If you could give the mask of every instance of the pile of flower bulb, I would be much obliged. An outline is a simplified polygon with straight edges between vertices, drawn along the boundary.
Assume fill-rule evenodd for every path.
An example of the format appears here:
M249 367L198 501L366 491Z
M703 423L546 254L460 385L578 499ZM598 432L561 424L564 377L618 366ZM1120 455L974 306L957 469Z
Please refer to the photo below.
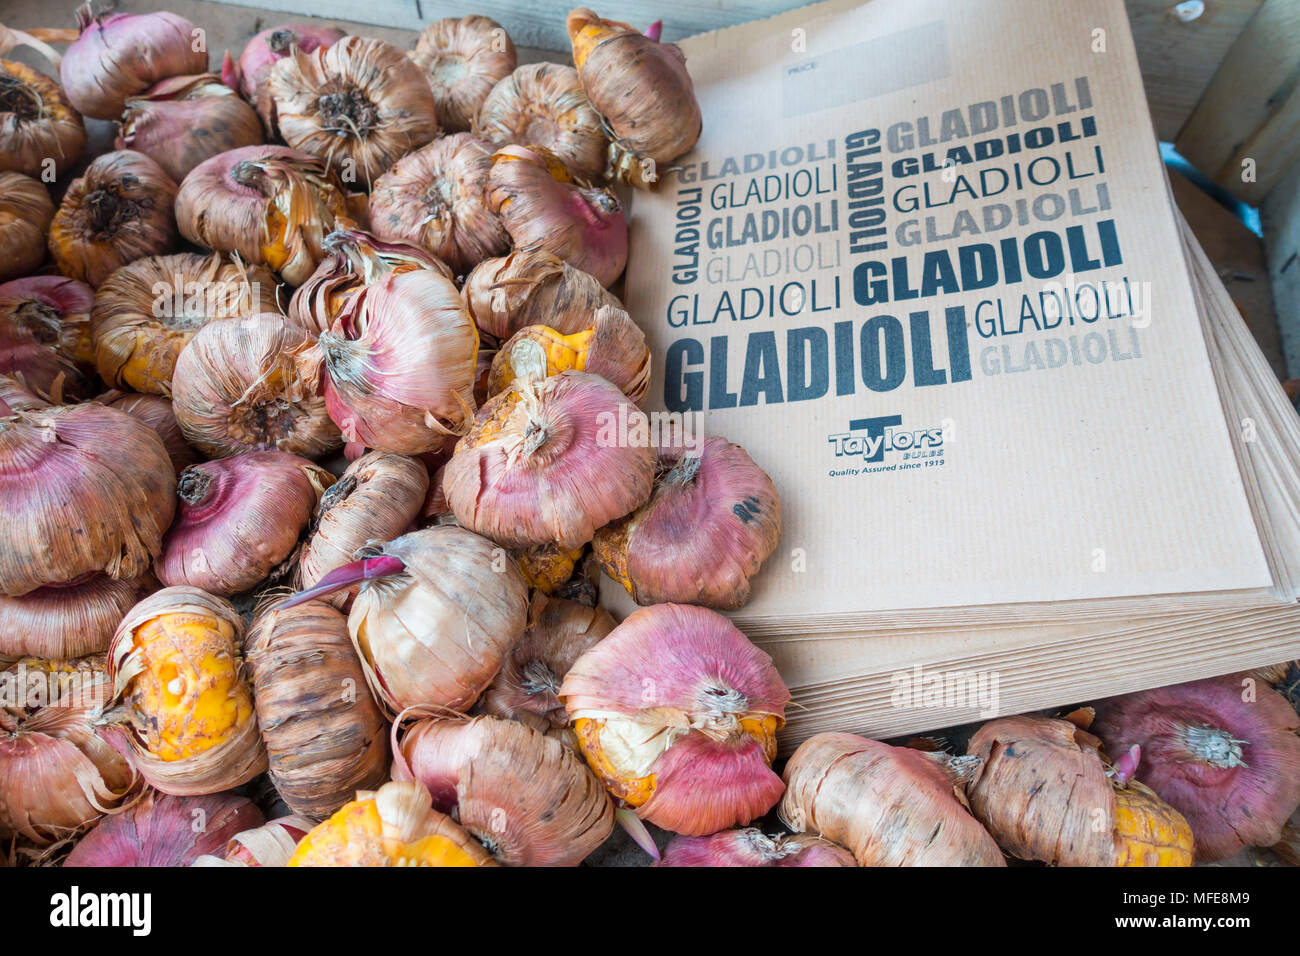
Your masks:
M1005 857L1063 865L1182 865L1296 837L1289 821L1300 800L1300 719L1262 673L1254 706L1242 708L1229 678L1099 703L1096 711L1004 718L978 730L964 754L837 733L792 742L783 733L792 696L771 658L727 618L770 578L782 530L781 489L744 449L721 436L647 435L652 356L641 321L620 299L630 225L619 191L656 188L700 136L702 119L682 52L659 35L576 8L567 19L573 62L520 63L504 27L483 15L438 20L405 48L317 23L273 24L224 57L195 43L201 27L176 14L83 9L76 30L0 31L0 54L24 44L49 61L45 72L0 58L0 691L0 831L10 862L102 866L563 866L612 861L678 866L1005 865ZM112 150L88 157L84 117L118 123ZM598 603L600 592L640 606L620 620ZM628 440L607 441L607 422L626 423Z

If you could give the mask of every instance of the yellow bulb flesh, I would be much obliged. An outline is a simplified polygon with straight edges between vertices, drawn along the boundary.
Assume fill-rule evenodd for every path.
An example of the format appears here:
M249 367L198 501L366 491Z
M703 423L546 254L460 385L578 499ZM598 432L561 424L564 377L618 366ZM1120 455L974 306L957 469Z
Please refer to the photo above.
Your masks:
M151 753L165 761L180 760L202 752L223 742L253 716L250 691L241 677L233 652L235 634L229 622L201 615L178 613L156 617L135 630L133 648L144 667L132 680L127 693Z

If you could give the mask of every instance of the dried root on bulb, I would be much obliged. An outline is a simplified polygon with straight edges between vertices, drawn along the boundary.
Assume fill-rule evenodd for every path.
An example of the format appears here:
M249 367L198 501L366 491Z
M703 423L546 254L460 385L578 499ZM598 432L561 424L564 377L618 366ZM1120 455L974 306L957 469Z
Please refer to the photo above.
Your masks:
M92 339L90 315L95 293L86 283L60 276L44 275L17 279L0 285L0 323L11 323L27 330L42 345L52 348L63 359L87 370L94 369L95 355Z
M492 165L492 148L468 132L442 137L404 156L375 180L368 207L371 225L376 235L387 240L409 241L429 251L461 276L485 259L505 253L510 242L502 224L488 206L486 196L488 175Z
M329 416L326 400L319 395L320 352L309 331L278 313L264 312L248 317L213 321L198 331L177 359L172 389L174 413L186 438L209 457L222 457L262 450L276 450L311 458L319 458L342 446L342 434Z
M277 282L265 267L251 266L222 256L182 253L142 257L115 271L95 292L90 318L90 333L94 351L94 362L103 379L113 387L169 397L177 359L196 332L214 320L249 317L275 307Z
M417 779L434 794L434 807L449 814L486 847L496 861L507 866L576 866L608 837L614 824L614 808L599 782L574 751L557 740L517 722L490 717L471 718L435 718L417 721L402 734L394 764L394 780Z
M580 179L596 183L603 175L609 141L605 134L601 118L591 104L575 68L554 63L542 62L521 66L497 83L485 98L474 126L475 132L496 147L511 145L542 148L552 153Z
M424 73L433 92L436 114L442 127L450 132L470 131L485 101L495 85L511 74L517 63L516 49L508 34L496 21L484 16L471 15L461 18L445 18L434 22L424 29L409 57Z
M154 160L139 152L125 149L100 155L88 166L82 177L72 181L50 225L48 247L62 274L97 287L121 267L143 257L166 253L175 245L177 229L173 208L177 194L177 184Z
M174 203L179 231L189 241L209 249L238 255L245 262L267 266L291 285L299 285L309 278L324 256L323 239L338 226L352 224L342 183L319 158L281 145L249 146L216 155L195 167L181 184Z
M86 134L82 117L75 111L58 83L31 67L16 61L0 60L0 114L9 114L0 136L0 172L11 171L36 178L45 170L47 161L53 161L54 174L59 178L81 159L86 149Z
M440 133L431 89L421 70L398 48L382 40L347 35L332 44L309 53L295 47L272 67L266 81L273 102L275 127L289 146L320 158L346 182L370 184L404 154L433 140Z
M703 836L731 826L745 825L767 813L781 796L784 786L770 767L789 694L771 660L721 615L703 608L666 604L636 611L577 660L565 677L558 696L571 716L581 752L610 793L646 821L684 835Z
M566 553L590 541L596 529L632 511L648 498L654 469L654 451L648 444L615 441L601 431L619 422L644 425L644 416L617 387L596 376L570 370L540 381L524 380L493 398L479 412L472 428L458 443L444 474L443 492L459 523L511 549L553 544Z
M613 631L617 623L606 610L559 598L547 598L544 594L534 593L530 607L528 628L506 659L500 672L479 701L478 710L485 714L515 720L544 733L562 732L570 725L570 719L558 697L559 688L569 670L581 655Z
M1229 675L1126 695L1101 702L1094 730L1112 753L1123 753L1137 745L1142 751L1140 775L1145 783L1185 817L1194 835L1197 860L1214 861L1228 857L1247 846L1268 846L1276 843L1300 800L1300 739L1295 734L1300 721L1287 697L1248 675Z

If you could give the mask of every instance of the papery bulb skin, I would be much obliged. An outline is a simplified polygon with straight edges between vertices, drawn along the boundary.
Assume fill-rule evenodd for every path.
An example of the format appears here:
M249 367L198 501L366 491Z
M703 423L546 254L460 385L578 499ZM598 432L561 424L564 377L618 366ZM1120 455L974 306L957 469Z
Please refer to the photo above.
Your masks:
M217 320L201 328L177 358L172 386L173 408L185 438L210 457L222 457L263 450L275 450L317 459L339 448L343 443L340 431L330 418L326 400L319 395L319 353L309 331L278 313L260 313L249 317Z
M183 253L140 258L116 270L96 289L90 315L90 333L94 351L94 362L103 380L116 388L169 397L177 358L198 330L214 320L252 316L275 306L277 281L265 267L249 267L216 254L206 255Z
M48 409L52 403L28 388L21 375L0 373L0 401L8 408L10 413Z
M517 55L514 43L501 25L488 17L472 15L461 18L445 18L434 22L424 29L409 57L424 72L433 93L436 114L442 127L449 132L461 132L470 130L484 102L495 85L508 76L516 67Z
M480 700L478 710L485 714L519 721L544 733L569 726L569 717L558 697L560 684L576 660L615 628L616 622L606 610L559 598L550 598L535 592L530 607L528 628L508 656L500 672Z
M486 190L492 151L485 143L467 132L442 137L402 157L387 171L375 179L369 202L370 221L375 234L384 239L415 243L445 262L456 274L463 275L484 259L503 254L510 244L503 226L487 205Z
M466 278L463 291L471 314L480 331L494 343L504 342L526 326L543 325L565 335L580 332L589 325L591 316L604 306L623 308L618 299L604 288L598 280L538 245L518 248L505 257L482 261Z
M412 706L426 706L445 712L465 712L495 677L507 655L521 637L527 623L527 587L515 564L488 540L458 527L448 525L412 532L380 546L377 556L397 560L405 570L363 582L349 614L349 629L373 693L392 715Z
M275 126L288 145L318 157L346 181L363 184L366 188L404 154L433 140L440 133L431 89L421 70L398 48L380 39L346 36L327 47L308 53L296 48L272 67L265 81L274 104Z
M297 48L309 54L320 48L326 48L346 35L343 31L327 25L295 23L268 28L258 33L248 41L237 62L232 61L228 76L223 68L223 79L255 108L267 131L273 132L274 106L266 81L271 69L275 63L289 55L292 49Z
M455 279L450 267L418 244L400 240L385 240L358 228L341 226L324 238L325 256L312 274L297 289L289 301L287 313L290 318L317 334L329 332L339 318L348 318L365 290L388 276L414 272L431 271L448 280Z
M968 754L985 762L981 774L967 787L971 810L1008 855L1064 866L1191 866L1193 857L1192 831L1184 817L1136 780L1116 779L1098 738L1071 721L1027 715L995 720L983 725L968 743ZM1145 775L1145 757L1138 773Z
M244 620L229 602L194 587L166 587L138 603L120 622L108 648L108 675L129 721L129 747L133 764L149 784L162 792L183 795L214 794L243 784L267 769L267 757L259 735L251 694L239 652L244 632Z
M18 597L44 585L66 583L88 573L103 572L114 579L131 580L144 576L161 549L161 541L175 511L175 476L163 442L149 426L120 411L92 403L22 412L0 417L0 499L6 503L6 521L0 523L0 594ZM62 501L79 502L76 508L59 507Z
M175 183L181 182L190 171L202 162L227 150L259 144L263 141L263 126L253 108L222 82L218 74L200 73L195 75L170 77L127 99L115 145L116 149L134 149L153 158Z
M43 402L47 405L81 401L91 396L94 390L94 382L79 365L67 358L52 344L44 344L34 331L10 316L0 314L0 373L29 395ZM10 405L11 410L18 411L18 407Z
M684 835L698 836L750 822L766 813L781 797L784 785L770 768L789 693L768 656L748 641L725 617L704 608L665 604L637 611L578 659L565 677L558 695L573 721L581 752L608 790L645 821Z
M599 115L588 100L577 71L569 66L545 61L520 66L494 86L483 102L474 127L476 132L495 147L511 145L542 148L555 156L580 180L597 183L603 175L609 143Z
M1295 737L1300 720L1286 698L1260 680L1247 680L1244 675L1230 675L1131 694L1101 702L1093 729L1113 753L1138 744L1142 752L1140 778L1187 819L1195 836L1196 856L1201 862L1228 858L1246 846L1270 846L1278 841L1283 826L1300 801L1300 738Z
M611 306L601 306L584 329L566 335L544 324L524 327L503 344L494 357L487 379L488 395L498 394L520 378L542 379L571 369L600 376L616 386L635 403L641 404L649 390L651 375L651 355L643 333L623 309Z
M442 484L445 467L445 462L440 462L429 471L430 478L428 491L417 521L417 527L426 527L436 524L453 523L454 519L442 491ZM529 588L536 586L529 580ZM433 457L441 459L443 455L439 454Z
M245 797L231 793L179 796L149 790L139 801L120 814L107 818L75 846L63 865L69 867L187 867L202 855L220 852L233 836L264 824L264 816L257 806ZM202 827L195 827L196 820L205 821Z
M259 728L268 753L268 774L290 809L318 820L328 816L350 801L357 790L380 786L388 777L388 723L366 689L364 675L351 643L345 615L321 600L286 610L276 609L277 598L270 598L257 609L245 647Z
M89 573L66 583L46 585L18 597L0 596L0 657L32 656L45 659L64 660L104 652L118 623L126 611L157 585L150 576L127 580L116 580L103 573Z
M498 863L509 866L575 866L607 839L614 824L614 807L598 781L576 753L556 739L516 722L492 717L477 717L467 721L456 718L433 718L414 723L401 738L393 772L394 780L417 779L430 789L434 807L449 813L488 849Z
M962 793L966 782L979 771L980 761L894 746L845 733L821 733L803 742L787 762L782 775L787 787L779 808L780 819L797 832L811 832L848 849L860 866L1004 866L1005 862L996 842L966 807Z
M255 587L292 554L323 493L333 479L330 473L300 457L267 449L191 466L180 475L177 485L179 504L176 520L168 532L155 570L160 580L167 586L188 585L221 596L233 596Z
M175 243L177 230L173 209L178 186L154 160L134 150L124 149L98 156L68 188L50 226L48 247L62 274L97 287L121 267L139 258L167 253Z
M82 118L73 108L59 85L53 80L31 67L17 61L0 60L0 116L5 117L0 130L0 172L11 171L38 178L44 170L47 160L52 160L56 177L61 177L81 159L86 150L86 134Z
M483 340L480 334L480 348L476 356L476 363L474 393L476 407L480 407L485 404L489 396L487 390L487 382L492 362L495 358L497 349L483 347Z
M190 865L197 867L285 867L292 856L299 841L316 826L317 821L305 816L292 814L274 819L262 825L236 834L230 839L221 855L205 854L196 858Z
M208 52L200 42L201 32L189 20L169 12L138 14L116 13L95 17L87 5L77 12L81 34L65 51L60 68L61 81L68 99L82 115L104 120L115 120L120 116L127 98L168 77L205 72L208 65Z
M54 348L62 358L87 368L94 368L95 356L90 327L90 314L95 292L85 283L60 276L31 276L0 284L0 321L11 321L27 329L41 344Z
M853 855L842 847L809 834L768 836L753 827L723 831L709 836L695 837L677 836L670 842L655 867L857 867Z
M305 282L324 256L323 239L339 225L350 221L345 191L339 178L318 157L278 145L262 145L229 150L199 164L185 178L176 194L175 209L178 228L184 239L209 249L238 255L244 262L265 265L293 286Z
M692 149L702 129L701 113L682 51L674 44L662 43L624 23L602 19L589 9L579 8L569 13L566 25L572 45L573 58L588 96L613 133L607 176L640 188L653 188L665 173L670 162Z
M662 470L648 502L633 514L598 531L593 542L593 552L604 573L625 587L639 604L690 603L731 611L743 606L749 597L752 578L777 546L781 531L781 502L773 483L740 446L710 435L692 452L679 447L661 455Z
M489 177L489 206L499 216L516 249L537 245L589 274L608 288L622 273L627 261L627 221L617 197L608 189L580 186L560 159L541 148L510 145L497 150Z
M0 171L0 282L28 275L42 265L46 255L46 240L55 212L55 207L44 185L35 179L17 172Z
M324 393L327 409L346 440L372 449L411 455L437 451L468 430L473 416L478 334L453 280L438 268L394 269L346 294L328 330L321 333L318 340L324 359ZM375 258L368 252L357 252L363 257Z
M352 561L356 553L372 540L387 541L398 537L413 527L425 500L429 483L428 473L419 459L383 452L369 452L350 464L340 477L323 495L304 539L298 558L298 584L304 588L313 586L327 573Z
M433 809L429 791L417 781L390 781L374 792L358 792L357 798L310 831L299 843L287 866L294 867L337 866L467 867L496 865L490 854L451 818Z
M459 523L509 548L525 548L552 543L566 552L590 541L596 529L636 508L648 498L654 467L654 449L634 438L646 425L645 417L616 386L592 374L567 371L540 381L525 380L490 400L479 412L471 431L458 443L444 474L443 491ZM629 430L621 441L616 433L620 422Z
M96 401L125 412L148 425L157 433L164 444L177 476L186 468L201 461L201 456L186 440L176 419L171 401L161 396L112 391L96 397Z
M1269 850L1275 857L1288 866L1300 866L1300 811L1296 811L1282 828L1282 837L1278 842L1270 846Z
M103 655L75 660L21 659L0 672L0 681L14 695L0 712L0 835L11 838L16 835L41 847L58 841L118 807L136 793L139 779L127 758L109 744L103 715L113 697Z

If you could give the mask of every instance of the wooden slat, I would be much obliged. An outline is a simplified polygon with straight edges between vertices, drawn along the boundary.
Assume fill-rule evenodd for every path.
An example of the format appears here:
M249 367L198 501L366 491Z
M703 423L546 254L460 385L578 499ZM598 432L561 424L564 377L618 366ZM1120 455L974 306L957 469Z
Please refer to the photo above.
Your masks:
M1174 0L1126 0L1157 131L1162 139L1172 140L1189 116L1233 42L1264 0L1206 0L1206 11L1192 22L1184 22L1173 14ZM360 5L351 0L261 0L257 5L267 10L326 18L356 19L392 27L418 30L422 24L445 16L461 16L470 11L490 16L502 23L519 46L568 55L569 43L563 27L566 14L579 0L476 0L468 5L444 0L374 0ZM804 5L800 0L696 0L656 3L643 0L609 0L594 5L600 15L642 25L659 16L664 18L664 37L670 40L773 15Z
M1300 378L1300 160L1296 160L1287 174L1275 185L1261 208L1261 216L1270 269L1270 278L1286 361L1290 376Z
M1233 41L1260 7L1263 0L1206 0L1205 13L1186 23L1173 14L1174 0L1126 0L1147 92L1159 136L1172 141L1193 110ZM444 0L374 0L360 5L351 0L261 0L257 5L271 11L303 16L352 19L406 29L418 29L425 23L446 16L461 16L470 11L493 17L504 25L518 46L567 55L570 46L564 30L565 15L579 0L478 0L470 5ZM664 19L664 37L670 40L769 16L805 5L798 0L696 0L658 4L635 0L610 0L595 5L601 15L643 25L659 15Z
M257 5L268 10L327 19L340 18L368 21L408 29L419 29L424 23L444 17L460 17L472 12L494 18L506 28L516 45L567 54L570 47L564 25L567 14L573 7L592 4L581 0L474 0L468 3L451 0L368 0L364 4L351 0L258 0ZM669 2L647 2L643 0L611 0L593 4L600 15L644 26L660 16L664 21L663 36L669 40L771 16L806 4L797 0L746 0L739 2L720 0L673 0Z
M1296 0L1267 0L1233 45L1176 142L1180 153L1206 174L1250 203L1260 203L1300 154L1300 6ZM1253 160L1255 182L1243 181L1244 160Z
M1263 242L1235 215L1188 180L1176 173L1171 173L1171 184L1175 201L1241 312L1249 329L1275 372L1281 378L1287 377L1286 369Z
M1230 47L1261 6L1264 0L1206 0L1204 13L1194 20L1185 23L1174 14L1174 0L1126 0L1145 87L1158 134L1162 140L1173 141L1196 106Z

